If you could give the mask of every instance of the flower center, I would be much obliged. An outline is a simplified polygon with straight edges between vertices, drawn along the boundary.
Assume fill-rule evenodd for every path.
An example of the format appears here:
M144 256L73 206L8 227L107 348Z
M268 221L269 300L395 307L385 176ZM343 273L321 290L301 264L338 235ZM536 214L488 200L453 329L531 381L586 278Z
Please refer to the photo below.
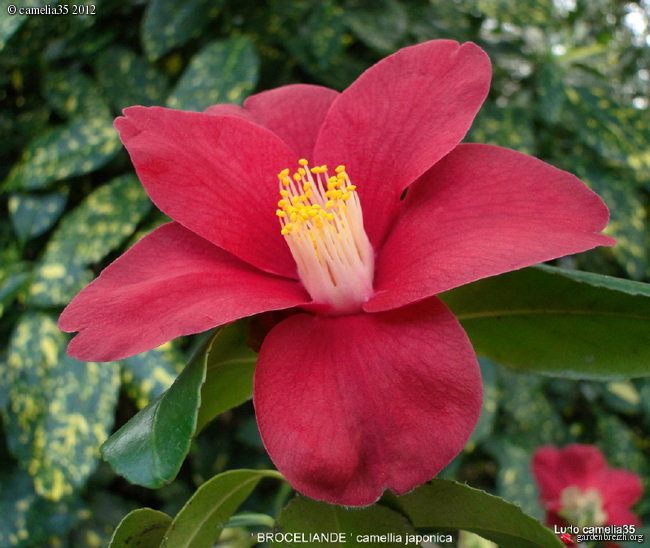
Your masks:
M581 527L590 526L602 526L606 524L608 519L607 514L603 509L602 498L600 492L596 489L591 488L584 491L575 486L569 486L563 490L560 497L561 509L558 514L570 525L576 525Z
M308 161L301 158L299 170L290 177L288 168L278 174L281 198L276 213L280 220L281 230L296 262L300 279L316 304L328 305L327 312L333 314L347 314L357 312L373 293L374 252L363 227L362 209L356 192L343 166L337 166L335 176L329 176L327 166L308 167Z

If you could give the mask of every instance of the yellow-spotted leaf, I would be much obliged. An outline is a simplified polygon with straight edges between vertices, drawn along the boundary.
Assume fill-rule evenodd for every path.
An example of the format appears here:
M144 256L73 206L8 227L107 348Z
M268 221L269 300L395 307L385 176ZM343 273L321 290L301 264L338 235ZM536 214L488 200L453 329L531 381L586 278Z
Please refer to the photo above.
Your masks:
M259 60L251 42L246 36L238 36L228 40L213 42L202 49L193 57L188 67L182 75L167 102L167 106L178 109L202 111L211 105L219 103L231 103L240 104L254 89L258 78Z
M164 344L157 348L121 360L123 387L128 395L135 403L138 408L142 409L153 400L163 394L172 384L182 369L184 362L182 354L175 345L174 340Z
M90 77L79 71L48 72L44 78L44 93L51 107L61 116L68 119L101 119L110 120L111 112L97 85Z
M203 29L218 16L224 3L224 0L188 0L180 3L174 0L151 0L147 5L144 16L141 32L141 37L144 49L150 59L154 61L166 53L190 40L200 37Z
M121 46L115 45L102 51L97 57L95 65L98 80L105 95L117 111L121 112L123 108L134 105L142 105L147 106L163 104L168 93L169 84L164 74L132 50Z
M9 196L8 207L11 221L15 232L22 242L38 236L46 232L56 223L63 211L67 202L68 192L67 186L55 191L43 194L35 194L15 193Z
M27 472L14 464L7 465L4 461L0 474L0 546L4 547L29 548L45 546L53 547L54 537L64 537L71 526L81 517L82 509L79 500L75 497L68 498L54 502L38 496L34 489L33 480Z
M98 463L100 446L108 436L112 427L119 386L119 369L117 363L82 363L66 354L68 338L58 329L55 317L42 313L31 313L23 315L13 332L8 349L7 366L0 378L0 383L9 387L7 396L8 404L5 413L5 428L9 449L33 478L35 490L42 497L55 501L73 493L75 489L83 485Z
M50 183L93 172L107 163L122 147L110 118L90 118L76 120L66 125L51 129L35 138L26 148L18 161L9 173L4 185L5 190L30 190L47 188Z
M607 160L616 164L644 170L650 169L650 152L647 147L650 140L650 129L647 122L647 112L623 105L618 102L611 91L606 88L576 86L565 89L571 108L566 111L581 140L595 150Z
M32 284L29 289L29 302L41 306L66 305L94 276L87 266L98 263L112 250L121 245L134 231L137 225L151 207L149 199L135 176L128 175L115 179L91 193L79 206L65 217L46 246L44 254L37 263Z

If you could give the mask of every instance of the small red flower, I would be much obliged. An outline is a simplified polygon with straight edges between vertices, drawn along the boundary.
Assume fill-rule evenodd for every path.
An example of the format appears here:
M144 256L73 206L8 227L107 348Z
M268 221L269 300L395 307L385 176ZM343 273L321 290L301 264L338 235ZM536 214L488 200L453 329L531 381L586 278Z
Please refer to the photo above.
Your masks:
M640 476L623 469L609 468L603 455L596 446L573 444L561 449L549 446L542 447L535 452L532 461L532 471L539 489L541 503L546 512L546 521L548 525L563 527L571 525L577 527L618 525L639 526L639 520L629 508L641 498L642 490ZM612 547L618 545L609 543Z
M613 240L600 234L609 216L604 203L574 176L523 154L490 145L460 144L488 91L491 71L488 56L475 45L438 40L403 49L370 68L342 93L313 85L291 85L254 95L243 106L217 105L202 113L132 106L115 123L149 197L175 221L156 229L108 267L68 305L58 322L63 331L79 331L68 352L81 360L114 360L153 348L169 340L266 311L294 309L295 313L274 326L262 344L254 382L254 402L261 435L272 460L296 489L313 498L348 505L366 505L376 500L387 487L399 495L432 478L461 450L477 422L483 393L476 358L466 334L436 294L473 281L601 245L611 245Z
M568 533L563 533L560 538L566 545L571 545L575 543L572 538Z

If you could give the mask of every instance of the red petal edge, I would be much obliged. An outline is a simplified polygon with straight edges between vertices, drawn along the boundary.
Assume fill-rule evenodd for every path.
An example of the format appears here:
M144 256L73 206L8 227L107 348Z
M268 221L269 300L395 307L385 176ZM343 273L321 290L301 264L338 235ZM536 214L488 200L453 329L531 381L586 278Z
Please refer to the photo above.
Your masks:
M364 212L364 225L371 242L376 246L380 245L396 211L401 207L400 196L403 190L458 144L465 135L489 90L491 71L489 57L474 43L459 44L448 40L434 40L405 48L382 60L365 72L335 100L326 117L315 148L315 162L333 167L343 163L357 189Z
M115 125L130 155L140 180L154 203L165 213L193 232L247 262L265 271L291 277L297 276L295 263L280 232L280 225L275 214L279 197L277 174L284 169L296 165L298 158L281 139L268 130L234 114L223 115L178 111L157 107L132 107L124 110L124 117L115 119Z
M467 283L602 245L613 245L616 241L599 233L606 225L610 213L601 199L576 177L530 156L497 146L466 144L457 147L409 189L404 210L377 257L374 285L376 293L364 306L365 311L374 312L404 305Z
M67 353L83 361L109 361L123 358L155 347L179 336L197 333L259 312L288 308L311 301L300 284L295 281L267 274L254 268L175 223L169 223L159 228L141 240L103 271L98 278L81 291L63 312L59 320L60 329L67 332L80 331L70 343Z
M310 497L332 503L356 506L372 504L387 487L399 495L409 491L433 477L461 451L476 423L481 409L482 387L478 364L468 338L452 314L439 300L434 298L402 309L379 314L327 317L298 314L283 321L272 330L262 345L254 381L254 404L262 438L272 460L294 488Z

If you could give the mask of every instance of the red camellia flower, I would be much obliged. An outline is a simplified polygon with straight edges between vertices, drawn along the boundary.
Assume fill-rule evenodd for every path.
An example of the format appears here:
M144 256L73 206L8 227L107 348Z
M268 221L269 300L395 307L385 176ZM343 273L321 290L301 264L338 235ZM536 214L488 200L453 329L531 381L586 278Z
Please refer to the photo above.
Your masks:
M623 469L609 468L603 455L597 447L590 445L571 444L562 449L549 446L541 447L534 453L532 461L532 471L539 489L542 505L547 513L546 518L547 524L563 527L571 525L578 527L591 526L595 527L612 525L625 526L639 526L640 522L629 508L640 499L642 492L642 484L638 475ZM628 529L625 533L629 534L633 532ZM610 542L609 546L619 546Z
M175 337L196 333L260 312L291 309L293 313L273 327L262 344L255 374L253 399L262 439L274 463L296 489L313 498L350 506L373 503L387 487L400 495L435 476L463 448L480 414L482 387L476 358L466 334L436 294L479 279L602 245L614 242L601 234L609 215L602 201L575 177L531 157L495 146L460 144L488 91L491 71L488 57L477 45L438 40L403 49L370 68L342 93L314 85L290 85L251 96L242 107L218 104L201 113L139 107L128 108L115 124L152 202L174 220L152 232L110 265L70 303L59 320L61 330L80 333L70 342L69 353L82 360L113 360L151 349Z

